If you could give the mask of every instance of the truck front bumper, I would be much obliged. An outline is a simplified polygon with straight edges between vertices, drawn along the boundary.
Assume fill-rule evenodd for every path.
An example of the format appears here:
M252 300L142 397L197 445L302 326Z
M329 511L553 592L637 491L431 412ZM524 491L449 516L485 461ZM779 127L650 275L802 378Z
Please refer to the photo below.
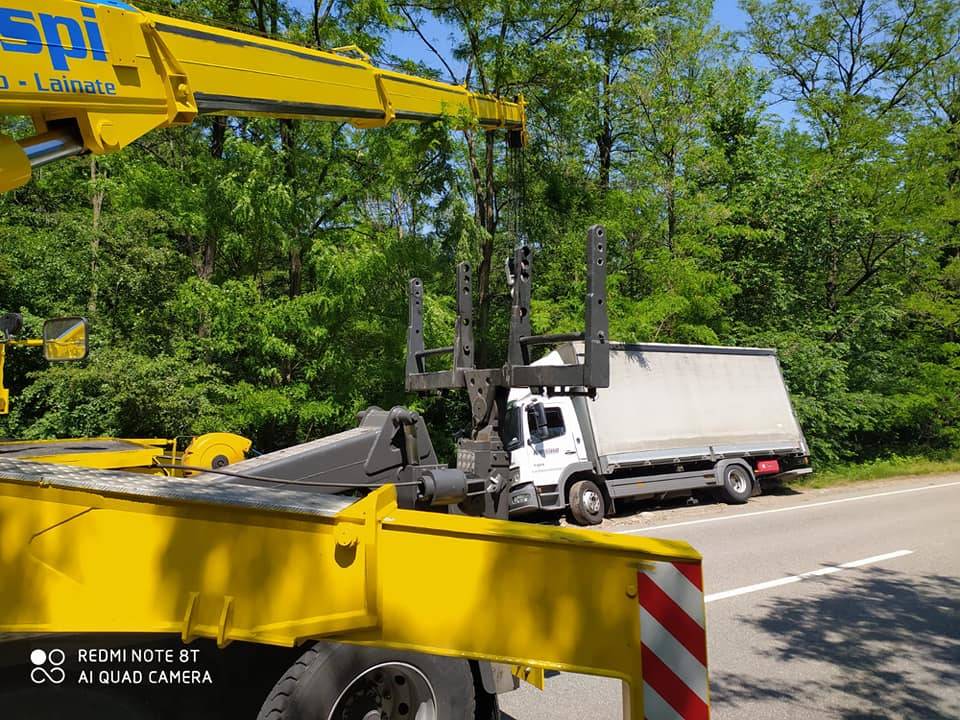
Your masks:
M510 515L514 516L527 514L539 511L550 511L563 510L564 506L557 486L538 487L531 483L524 483L511 489L509 509Z
M538 495L535 487L531 482L511 488L510 492L509 511L511 516L523 515L539 511L541 509Z

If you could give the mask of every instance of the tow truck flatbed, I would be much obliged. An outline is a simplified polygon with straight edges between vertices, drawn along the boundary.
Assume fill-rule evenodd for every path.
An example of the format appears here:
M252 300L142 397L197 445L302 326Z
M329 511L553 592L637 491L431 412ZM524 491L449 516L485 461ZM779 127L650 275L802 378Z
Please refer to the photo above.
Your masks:
M696 579L684 591L702 611L700 556L686 543L397 508L395 488L387 484L358 499L298 488L252 484L212 474L175 478L0 459L0 628L0 633L178 633L185 642L205 636L224 646L235 640L289 646L320 638L520 666L526 672L556 670L609 676L625 681L625 718L644 718L644 679L641 651L651 644L652 626L640 627L645 587L659 572ZM698 640L705 656L705 632Z

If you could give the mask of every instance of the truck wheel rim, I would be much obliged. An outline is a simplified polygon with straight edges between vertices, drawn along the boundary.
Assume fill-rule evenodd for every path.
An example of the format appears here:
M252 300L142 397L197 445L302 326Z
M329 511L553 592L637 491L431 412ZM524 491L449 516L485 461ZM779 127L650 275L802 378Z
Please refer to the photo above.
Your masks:
M406 663L382 663L368 668L357 675L340 694L326 720L438 720L436 694L431 683L419 669Z
M738 468L735 468L730 470L729 479L731 489L738 494L746 492L748 484L746 474Z
M601 498L598 492L591 490L587 490L583 495L584 506L590 514L595 514L601 511Z

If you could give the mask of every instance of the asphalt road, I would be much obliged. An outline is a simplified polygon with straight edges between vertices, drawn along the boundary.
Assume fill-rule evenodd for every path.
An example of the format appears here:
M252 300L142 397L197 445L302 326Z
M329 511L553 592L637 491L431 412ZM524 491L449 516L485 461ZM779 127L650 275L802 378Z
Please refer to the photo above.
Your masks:
M605 522L602 530L687 540L704 555L712 710L712 719L780 720L789 718L863 720L911 718L943 720L960 718L960 474L894 480L835 489L763 496L737 507L714 504L657 511ZM545 694L527 686L500 698L505 720L620 720L620 685L618 681L568 674L549 676Z

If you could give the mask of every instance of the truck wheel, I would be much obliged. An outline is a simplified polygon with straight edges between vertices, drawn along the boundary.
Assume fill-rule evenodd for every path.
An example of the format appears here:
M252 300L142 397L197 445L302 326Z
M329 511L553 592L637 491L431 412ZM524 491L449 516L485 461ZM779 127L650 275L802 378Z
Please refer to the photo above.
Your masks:
M571 517L577 525L597 525L602 522L605 512L605 504L603 496L597 485L591 480L581 480L576 482L571 486L568 499Z
M720 495L724 501L731 504L742 504L747 502L752 495L753 485L753 479L749 470L741 464L731 463L724 466L722 472Z
M474 720L476 703L473 676L468 662L416 653L320 642L305 652L276 684L258 714L258 720L447 720Z

